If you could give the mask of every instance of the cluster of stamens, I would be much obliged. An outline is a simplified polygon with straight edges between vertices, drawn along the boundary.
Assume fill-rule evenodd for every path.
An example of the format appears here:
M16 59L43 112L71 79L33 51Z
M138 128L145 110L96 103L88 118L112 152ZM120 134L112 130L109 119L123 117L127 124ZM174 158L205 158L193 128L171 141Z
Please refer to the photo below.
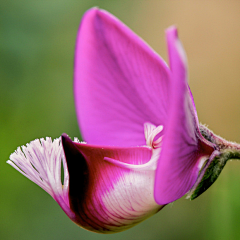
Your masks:
M144 132L146 141L146 145L154 149L159 148L161 147L163 135L159 136L163 129L163 126L161 125L160 124L157 128L156 126L148 122L144 124Z

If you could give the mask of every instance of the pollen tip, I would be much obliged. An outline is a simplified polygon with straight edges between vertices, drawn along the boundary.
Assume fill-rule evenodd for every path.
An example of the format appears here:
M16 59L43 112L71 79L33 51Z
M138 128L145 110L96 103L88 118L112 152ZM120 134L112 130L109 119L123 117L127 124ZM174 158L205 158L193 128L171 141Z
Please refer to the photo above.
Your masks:
M63 148L67 162L68 162L69 156L70 158L74 155L77 155L78 153L78 152L75 145L69 136L65 133L64 133L61 135L61 139Z
M61 136L62 141L71 140L69 136L65 133L64 132Z
M74 143L69 136L65 133L64 132L61 136L62 145L64 150L65 155L66 157L66 151L70 150L76 149L76 147ZM77 150L73 151L75 152Z

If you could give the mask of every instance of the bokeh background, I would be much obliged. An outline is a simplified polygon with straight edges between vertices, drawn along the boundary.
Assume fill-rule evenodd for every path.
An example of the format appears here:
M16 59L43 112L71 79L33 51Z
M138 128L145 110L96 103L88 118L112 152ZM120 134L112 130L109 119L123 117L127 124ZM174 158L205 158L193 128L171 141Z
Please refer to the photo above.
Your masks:
M124 232L112 235L100 235L83 230L70 221L55 201L42 190L5 163L9 156L17 147L37 138L49 136L55 138L65 132L72 136L80 136L75 114L72 89L74 47L77 30L81 17L86 10L94 6L106 9L118 17L145 40L167 61L167 55L164 34L164 29L173 24L178 26L179 34L188 55L190 83L198 112L199 120L220 135L232 141L240 142L240 1L197 1L183 0L179 1L135 0L126 1L120 0L20 0L0 0L0 7L0 192L0 240L77 239L115 239L135 239L139 240L170 239L240 239L240 163L234 162L228 163L216 183L205 193L194 201L190 201L183 198L164 208L161 212L135 227Z

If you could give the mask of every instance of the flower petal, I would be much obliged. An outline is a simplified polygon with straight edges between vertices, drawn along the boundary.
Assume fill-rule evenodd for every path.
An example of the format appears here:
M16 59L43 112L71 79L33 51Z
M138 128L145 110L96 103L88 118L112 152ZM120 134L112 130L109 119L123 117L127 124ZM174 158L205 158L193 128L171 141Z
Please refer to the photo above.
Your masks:
M75 213L76 217L72 220L78 225L91 231L105 233L117 232L122 231L135 225L158 211L163 207L156 204L153 194L155 171L135 171L117 166L104 160L104 157L114 158L121 162L141 164L148 162L151 157L151 149L147 147L122 148L118 147L101 147L79 143L74 143L64 134L62 138L63 147L65 152L69 173L69 198L71 210Z
M163 146L156 172L155 187L155 199L158 204L166 204L180 198L190 190L196 180L202 163L201 159L209 155L213 152L213 148L204 140L199 131L195 108L193 104L187 81L187 62L184 50L177 36L177 31L175 27L171 27L166 31L170 64L172 75L171 103L169 111L169 119L166 126L166 131L164 137Z
M93 8L86 13L81 23L77 39L75 55L74 90L76 111L83 138L89 144L127 146L137 146L145 144L143 126L145 122L150 122L155 125L165 125L168 109L170 80L169 77L169 70L165 62L141 39L126 26L116 18L104 10Z

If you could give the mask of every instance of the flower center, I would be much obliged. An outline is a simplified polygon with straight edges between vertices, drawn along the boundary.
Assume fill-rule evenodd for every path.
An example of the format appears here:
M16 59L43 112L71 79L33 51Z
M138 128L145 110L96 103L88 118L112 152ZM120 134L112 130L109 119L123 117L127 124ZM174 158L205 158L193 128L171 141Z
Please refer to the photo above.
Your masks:
M148 122L147 122L145 123L144 124L144 132L146 141L146 145L154 149L159 148L161 147L163 136L161 133L163 129L163 127L164 126L160 125L157 127L154 125Z
M162 132L163 128L162 124L157 127L154 125L150 123L146 122L145 124L144 122L144 132L146 141L146 145L152 149L152 155L150 160L146 163L138 165L131 164L122 162L118 160L112 158L106 157L104 157L104 160L116 165L117 166L121 167L138 171L155 171L157 167L157 162L159 158L161 150L163 136Z

